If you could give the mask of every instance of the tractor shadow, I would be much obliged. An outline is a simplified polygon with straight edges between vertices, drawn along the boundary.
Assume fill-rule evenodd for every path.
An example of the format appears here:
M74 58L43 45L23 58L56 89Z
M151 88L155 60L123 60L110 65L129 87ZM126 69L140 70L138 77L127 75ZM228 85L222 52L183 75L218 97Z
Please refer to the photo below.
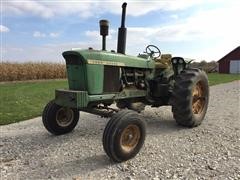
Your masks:
M142 114L146 122L146 125L147 135L150 134L150 135L153 134L155 135L160 134L158 135L165 134L169 134L180 131L186 129L186 127L179 126L176 122L172 115L171 111L168 110L170 109L167 109L163 107L164 108L159 108L152 111L147 111Z
M181 127L178 125L176 123L173 119L169 120L160 120L162 121L156 120L157 121L153 120L147 120L147 135L150 134L156 134L154 135L160 134L158 135L165 134L169 134L186 128L182 127Z

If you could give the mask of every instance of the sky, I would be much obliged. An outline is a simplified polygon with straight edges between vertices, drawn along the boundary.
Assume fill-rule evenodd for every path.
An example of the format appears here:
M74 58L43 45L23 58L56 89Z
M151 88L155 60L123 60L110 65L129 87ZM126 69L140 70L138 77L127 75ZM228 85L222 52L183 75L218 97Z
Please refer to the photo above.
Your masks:
M96 49L101 49L101 38L99 32L99 20L106 19L110 21L109 34L107 38L107 50L116 50L117 42L117 32L120 25L121 11L121 3L128 2L127 9L126 25L128 30L127 37L126 54L133 55L144 52L147 45L152 44L158 46L163 54L170 53L174 56L180 56L198 61L204 60L209 61L214 60L216 61L235 48L240 45L240 23L238 22L240 17L240 1L236 0L184 0L136 1L132 0L120 1L101 1L59 0L1 0L1 20L0 24L1 46L1 61L16 62L46 62L65 63L61 52L75 48L87 49L89 47Z

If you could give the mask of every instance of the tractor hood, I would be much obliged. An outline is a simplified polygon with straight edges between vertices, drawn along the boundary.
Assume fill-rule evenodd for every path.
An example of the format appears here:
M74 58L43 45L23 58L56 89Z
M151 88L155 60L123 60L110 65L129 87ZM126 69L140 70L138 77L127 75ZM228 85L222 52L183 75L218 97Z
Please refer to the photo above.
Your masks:
M81 63L88 64L95 64L109 66L131 67L148 69L152 69L156 66L155 65L154 61L143 58L131 56L113 52L94 50L70 50L72 51L67 51L63 53L64 58L66 59L66 63L69 64L83 64ZM80 58L71 58L71 56L77 56Z

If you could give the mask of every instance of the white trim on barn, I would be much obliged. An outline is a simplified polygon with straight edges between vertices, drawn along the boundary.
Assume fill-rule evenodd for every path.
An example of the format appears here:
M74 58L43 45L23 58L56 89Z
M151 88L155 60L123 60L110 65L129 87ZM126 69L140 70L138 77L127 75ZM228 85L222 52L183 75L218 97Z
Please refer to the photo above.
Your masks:
M228 71L232 74L236 74L240 73L240 60L231 60L230 63L230 71Z

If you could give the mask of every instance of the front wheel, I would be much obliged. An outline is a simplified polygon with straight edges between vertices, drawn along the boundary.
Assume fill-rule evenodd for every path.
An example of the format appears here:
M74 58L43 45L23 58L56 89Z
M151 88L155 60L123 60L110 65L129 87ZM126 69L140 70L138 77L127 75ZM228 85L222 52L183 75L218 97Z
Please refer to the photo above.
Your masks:
M78 122L79 118L79 113L77 109L67 108L69 107L63 107L56 104L53 100L48 103L44 109L42 116L42 120L43 124L47 130L51 133L55 135L59 135L71 132L74 129Z
M108 123L104 131L103 138L103 146L105 151L110 158L111 159L115 162L120 162L128 160L132 158L137 155L137 154L140 150L144 142L145 138L146 131L145 128L145 124L141 116L135 112L130 110L121 110L112 117Z

